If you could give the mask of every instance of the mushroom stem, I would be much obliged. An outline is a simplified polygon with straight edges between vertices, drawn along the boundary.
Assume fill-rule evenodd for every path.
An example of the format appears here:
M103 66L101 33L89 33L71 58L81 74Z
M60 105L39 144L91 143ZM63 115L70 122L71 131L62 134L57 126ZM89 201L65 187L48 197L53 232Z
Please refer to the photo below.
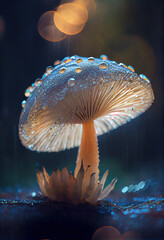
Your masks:
M96 174L96 181L98 181L99 177L99 167L98 169L99 163L99 157L98 144L97 137L94 124L94 121L91 121L83 123L82 134L81 142L77 158L76 166L74 174L75 178L76 178L78 172L79 172L81 165L82 161L83 163L83 167L85 172L86 172L83 182L83 192L84 192L90 180L91 175L94 173Z

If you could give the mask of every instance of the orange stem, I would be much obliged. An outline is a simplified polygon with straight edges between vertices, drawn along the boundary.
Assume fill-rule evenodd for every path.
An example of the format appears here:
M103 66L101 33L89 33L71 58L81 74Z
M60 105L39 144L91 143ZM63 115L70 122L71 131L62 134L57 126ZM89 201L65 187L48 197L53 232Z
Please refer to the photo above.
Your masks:
M81 165L82 160L83 161L83 165L84 171L87 171L84 178L83 183L83 189L87 189L86 188L89 183L91 174L94 173L96 174L96 181L98 181L99 177L99 167L98 169L99 163L99 157L98 144L97 137L94 125L94 121L91 121L83 123L82 133L81 144L79 148L79 150L76 165L75 172L74 174L76 179L77 174L80 169Z

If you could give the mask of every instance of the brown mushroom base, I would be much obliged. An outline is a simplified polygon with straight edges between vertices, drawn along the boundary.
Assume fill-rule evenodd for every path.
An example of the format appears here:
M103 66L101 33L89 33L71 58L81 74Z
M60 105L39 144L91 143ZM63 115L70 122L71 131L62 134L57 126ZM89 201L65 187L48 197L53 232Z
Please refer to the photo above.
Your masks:
M87 185L90 180L90 177L94 172L95 176L95 180L98 181L99 177L99 167L98 169L99 163L99 157L98 144L97 137L94 125L94 121L91 121L83 123L82 133L81 144L80 146L76 164L75 172L74 174L75 178L76 178L81 166L81 165L83 161L83 167L85 172L85 177L83 180L83 186L82 188L83 194L85 190Z
M84 194L82 191L83 181L85 178L86 172L84 171L83 164L81 164L81 167L77 174L76 178L71 174L73 173L69 173L65 167L60 173L58 169L54 170L51 176L49 176L45 169L46 168L43 168L43 172L38 171L37 174L37 178L42 194L47 197L53 200L61 202L67 202L76 204L86 202L90 202L88 203L94 204L98 201L104 199L113 190L117 180L116 178L112 180L112 182L104 189L104 185L108 174L107 170L99 183L96 179L96 175L94 174L90 175L90 180L89 178L88 184L84 190Z

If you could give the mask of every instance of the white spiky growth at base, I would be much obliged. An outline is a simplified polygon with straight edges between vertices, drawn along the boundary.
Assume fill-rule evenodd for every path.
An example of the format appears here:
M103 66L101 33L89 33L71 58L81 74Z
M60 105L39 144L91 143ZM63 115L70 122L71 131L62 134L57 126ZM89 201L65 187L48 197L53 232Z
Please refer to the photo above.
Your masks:
M81 168L77 174L76 178L70 173L68 172L67 168L63 168L63 169L60 173L58 169L55 169L51 175L52 176L49 176L45 169L46 168L43 168L43 172L39 171L37 173L37 178L42 194L47 197L53 200L61 202L67 202L75 204L87 202L91 204L95 204L96 202L101 200L107 197L114 188L115 185L117 181L117 178L114 178L110 184L104 189L105 182L108 174L108 171L105 172L100 182L96 180L96 174L94 173L93 172L90 176L90 181L88 181L88 184L85 189L84 192L82 191L83 181L87 172L89 168L85 171L84 172L83 164L81 164Z

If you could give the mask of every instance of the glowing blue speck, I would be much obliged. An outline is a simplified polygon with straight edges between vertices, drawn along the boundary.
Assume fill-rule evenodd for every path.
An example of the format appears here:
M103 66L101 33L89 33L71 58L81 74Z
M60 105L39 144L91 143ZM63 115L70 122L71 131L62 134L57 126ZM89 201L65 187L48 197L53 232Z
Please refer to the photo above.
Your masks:
M128 191L128 187L126 186L122 189L122 193L126 193Z
M29 145L29 149L32 149L33 148L33 144L31 145Z
M130 213L128 212L130 211L126 210L123 212L125 216L126 215Z
M142 180L139 184L139 188L142 189L145 187L145 182L143 181Z
M133 189L133 185L130 185L128 189L128 192L131 192Z
M32 194L32 197L34 197L36 196L36 192L32 192L31 196Z

